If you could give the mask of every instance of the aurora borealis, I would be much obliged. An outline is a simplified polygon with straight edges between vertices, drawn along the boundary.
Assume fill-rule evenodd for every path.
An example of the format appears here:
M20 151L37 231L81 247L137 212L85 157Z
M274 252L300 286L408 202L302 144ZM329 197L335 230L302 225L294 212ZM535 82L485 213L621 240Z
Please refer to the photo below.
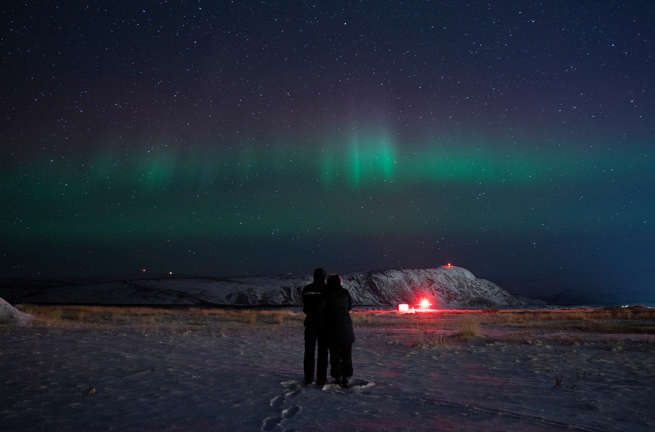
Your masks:
M0 114L1 271L4 276L93 276L147 271L227 276L247 274L309 273L316 265L338 272L394 268L432 267L451 262L479 275L560 271L606 276L614 284L625 271L638 276L640 285L655 275L652 259L654 248L653 148L655 131L654 8L648 1L598 2L370 2L128 2L67 3L52 1L3 5L0 46L3 65Z

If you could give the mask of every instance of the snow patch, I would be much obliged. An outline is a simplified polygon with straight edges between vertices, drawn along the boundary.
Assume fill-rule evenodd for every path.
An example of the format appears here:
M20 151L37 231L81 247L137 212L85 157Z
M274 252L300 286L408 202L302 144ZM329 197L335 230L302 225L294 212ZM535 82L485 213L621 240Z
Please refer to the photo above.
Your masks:
M27 325L30 321L34 319L34 316L21 312L15 308L7 302L2 298L0 298L0 323L4 323L12 325Z

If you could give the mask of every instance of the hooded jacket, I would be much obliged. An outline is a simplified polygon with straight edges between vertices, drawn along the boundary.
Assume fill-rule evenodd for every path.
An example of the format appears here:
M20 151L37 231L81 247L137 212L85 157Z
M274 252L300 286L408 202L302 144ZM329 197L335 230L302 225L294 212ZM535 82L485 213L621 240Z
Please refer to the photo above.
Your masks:
M331 345L349 345L355 342L355 336L351 318L349 312L352 308L352 299L349 291L341 287L328 286L326 298L326 304L325 308L328 337Z

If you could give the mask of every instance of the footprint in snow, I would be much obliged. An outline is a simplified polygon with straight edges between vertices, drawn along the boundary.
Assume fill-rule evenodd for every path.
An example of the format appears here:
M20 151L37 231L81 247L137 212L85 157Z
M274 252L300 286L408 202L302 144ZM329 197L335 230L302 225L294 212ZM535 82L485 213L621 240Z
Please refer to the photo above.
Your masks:
M272 416L267 418L263 421L262 431L265 432L273 431L276 427L282 420L282 418L276 416Z
M282 414L284 418L288 419L293 417L301 410L300 406L295 405L288 409L282 411Z
M303 383L300 381L294 380L290 380L292 381L287 381L281 382L281 385L285 386L288 389L298 389L303 387Z
M281 416L272 416L267 418L263 421L262 430L264 432L269 432L275 430L281 423L285 419L291 419L298 413L301 411L301 406L295 405L281 411ZM280 383L286 388L285 394L276 396L270 400L270 406L274 408L280 408L286 403L286 397L292 397L302 393L303 384L298 381L288 381ZM287 428L282 432L295 432L295 429L291 428Z
M302 382L298 381L286 381L281 383L286 388L285 397L292 397L296 396L302 392L304 385Z
M285 396L284 395L281 395L277 396L270 401L270 406L274 408L277 408L283 405L285 400Z
M301 389L297 389L297 390L290 391L285 393L285 396L288 397L294 397L301 393L302 391Z

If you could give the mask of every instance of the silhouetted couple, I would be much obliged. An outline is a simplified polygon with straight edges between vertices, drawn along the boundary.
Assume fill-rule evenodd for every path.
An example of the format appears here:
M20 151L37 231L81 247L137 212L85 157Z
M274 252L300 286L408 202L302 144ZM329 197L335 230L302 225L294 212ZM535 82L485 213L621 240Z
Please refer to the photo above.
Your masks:
M352 308L352 299L349 292L343 288L341 279L337 274L330 275L325 282L326 271L319 268L314 271L314 282L304 287L302 294L304 307L302 311L306 314L305 323L305 343L304 366L305 384L311 384L314 379L314 371L315 349L318 344L317 375L316 385L324 385L327 380L328 350L330 355L330 374L341 387L347 388L349 379L353 375L352 354L352 344L356 341L349 312Z

